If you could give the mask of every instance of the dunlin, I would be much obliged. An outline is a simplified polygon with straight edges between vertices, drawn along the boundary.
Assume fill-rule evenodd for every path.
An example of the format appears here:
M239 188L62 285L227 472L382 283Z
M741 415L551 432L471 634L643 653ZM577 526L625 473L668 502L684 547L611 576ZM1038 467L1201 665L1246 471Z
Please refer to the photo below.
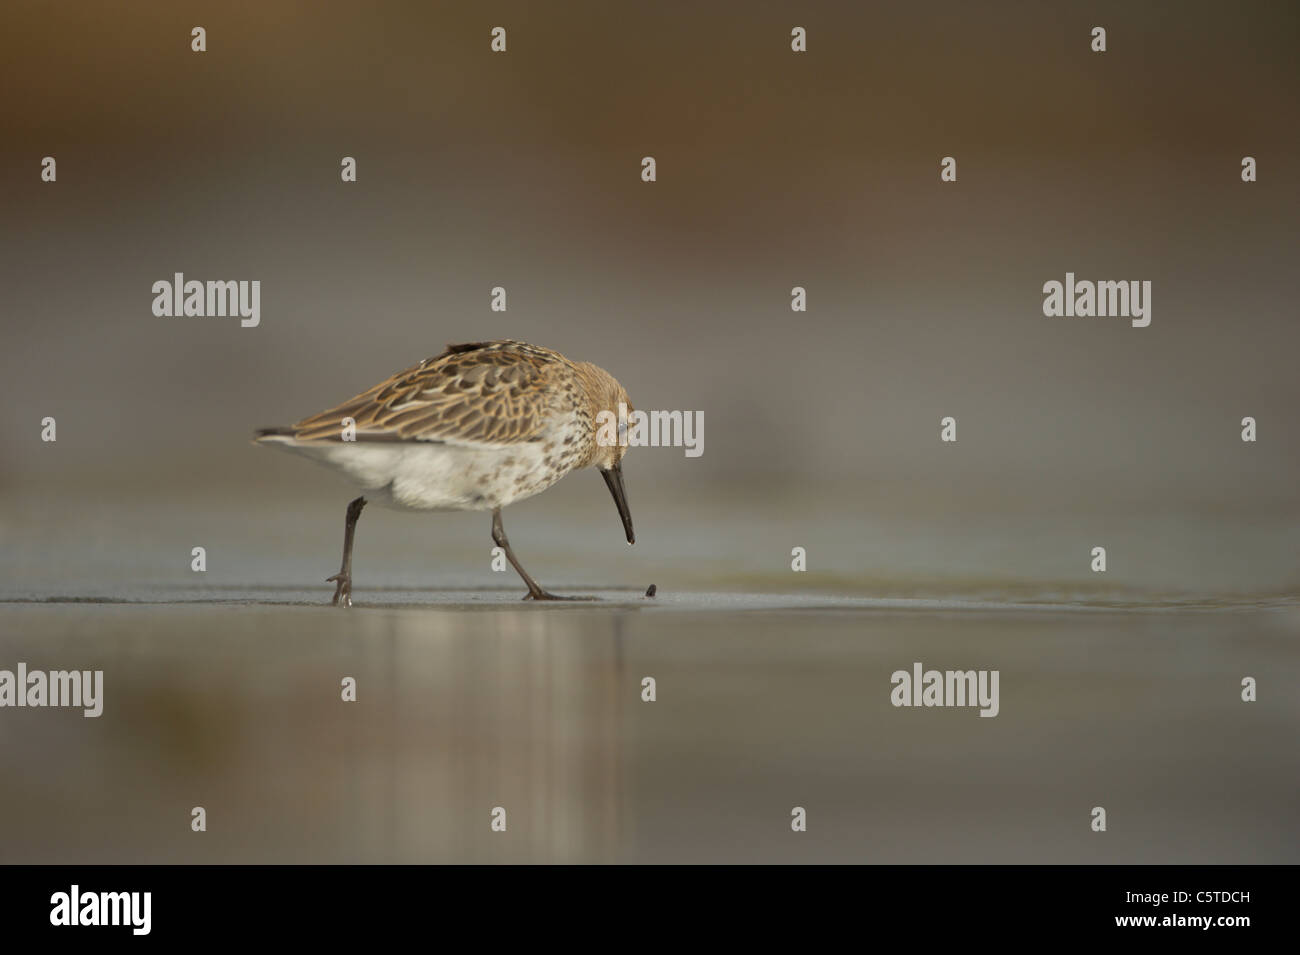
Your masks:
M635 540L620 467L626 444L597 440L600 411L616 415L620 403L630 406L626 391L610 374L590 363L571 361L555 351L511 340L450 345L444 352L396 374L346 402L289 427L259 430L255 441L297 451L338 470L382 504L400 509L492 511L492 537L529 589L524 599L565 600L542 589L516 559L502 525L501 508L549 488L570 471L595 465L612 494L630 545ZM351 559L356 523L367 500L363 495L350 502L346 512L343 558L339 573L327 579L336 584L333 604L351 607Z

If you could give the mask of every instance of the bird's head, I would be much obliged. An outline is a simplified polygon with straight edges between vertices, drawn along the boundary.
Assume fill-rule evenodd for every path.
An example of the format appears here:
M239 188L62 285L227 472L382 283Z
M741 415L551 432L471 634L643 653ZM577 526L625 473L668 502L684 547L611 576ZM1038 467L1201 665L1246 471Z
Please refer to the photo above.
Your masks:
M613 497L626 533L628 544L634 544L635 536L623 479L622 461L628 449L628 418L633 410L627 392L619 382L602 369L584 362L581 367L588 382L588 392L593 401L594 450L590 463L598 469Z

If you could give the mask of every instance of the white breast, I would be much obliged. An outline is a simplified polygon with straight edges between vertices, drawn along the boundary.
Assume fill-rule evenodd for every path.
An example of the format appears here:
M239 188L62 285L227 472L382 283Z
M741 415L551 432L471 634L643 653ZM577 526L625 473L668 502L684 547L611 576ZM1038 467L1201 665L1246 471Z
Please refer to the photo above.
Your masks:
M548 488L571 469L554 454L550 442L528 442L496 448L476 448L424 442L337 442L302 444L286 441L274 443L337 469L380 504L400 509L429 510L490 510L530 496Z

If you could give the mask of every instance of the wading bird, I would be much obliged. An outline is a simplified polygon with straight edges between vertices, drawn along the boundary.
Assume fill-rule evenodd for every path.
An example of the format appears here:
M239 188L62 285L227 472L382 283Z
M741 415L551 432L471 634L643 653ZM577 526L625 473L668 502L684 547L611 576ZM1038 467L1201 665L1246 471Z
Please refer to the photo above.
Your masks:
M501 508L547 489L569 472L595 465L612 494L630 545L635 539L620 466L627 448L620 420L616 440L597 439L612 429L601 427L618 413L620 402L630 408L627 393L611 375L591 363L571 361L553 350L509 340L450 345L445 351L395 375L336 407L289 426L258 431L255 441L301 453L339 471L382 505L408 510L457 510L492 511L492 537L529 589L524 600L586 599L558 597L541 588L515 557L501 522ZM328 581L336 583L333 604L351 607L353 541L357 520L368 499L363 494L347 506L342 566Z

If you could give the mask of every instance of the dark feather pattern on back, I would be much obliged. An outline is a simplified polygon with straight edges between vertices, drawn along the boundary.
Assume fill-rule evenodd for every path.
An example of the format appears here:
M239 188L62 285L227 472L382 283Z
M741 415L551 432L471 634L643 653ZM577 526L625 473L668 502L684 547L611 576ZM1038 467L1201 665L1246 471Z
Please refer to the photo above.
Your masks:
M481 445L506 445L541 439L553 413L572 410L579 396L570 389L550 386L571 375L575 365L555 351L510 340L449 345L443 352L397 374L336 407L299 421L292 429L271 429L292 435L298 442L341 441L344 418L354 418L357 441L413 441Z

